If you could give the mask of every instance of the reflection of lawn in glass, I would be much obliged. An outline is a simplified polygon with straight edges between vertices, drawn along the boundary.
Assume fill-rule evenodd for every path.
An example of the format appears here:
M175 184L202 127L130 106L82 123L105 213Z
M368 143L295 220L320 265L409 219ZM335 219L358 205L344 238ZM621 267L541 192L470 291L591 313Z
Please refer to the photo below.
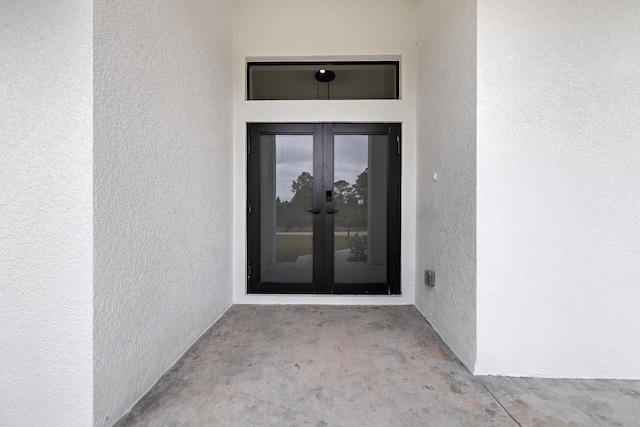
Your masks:
M299 256L312 254L313 235L305 235L287 234L285 235L276 235L276 262L295 262ZM334 251L348 248L346 241L346 236L334 236Z

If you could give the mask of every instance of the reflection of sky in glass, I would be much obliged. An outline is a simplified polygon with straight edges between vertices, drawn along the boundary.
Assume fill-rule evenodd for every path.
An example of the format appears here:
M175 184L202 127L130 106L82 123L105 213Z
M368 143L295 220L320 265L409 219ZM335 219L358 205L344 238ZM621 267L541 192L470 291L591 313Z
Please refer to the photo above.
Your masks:
M362 173L368 166L368 135L334 135L334 182L341 180L345 180L351 185L355 184L358 175Z
M313 135L276 135L276 195L282 201L290 201L293 196L291 190L292 184L302 172L307 172L313 175Z
M290 201L293 196L291 189L292 184L302 172L308 172L313 176L313 135L276 135L276 195L283 201ZM334 181L344 180L353 186L358 176L368 166L368 135L336 135L334 147L334 162L335 166Z

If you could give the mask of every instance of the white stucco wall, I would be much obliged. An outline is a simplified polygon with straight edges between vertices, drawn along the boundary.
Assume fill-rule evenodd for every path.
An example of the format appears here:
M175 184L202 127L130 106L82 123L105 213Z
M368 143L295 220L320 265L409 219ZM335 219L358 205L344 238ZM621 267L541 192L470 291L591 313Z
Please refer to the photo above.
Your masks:
M234 248L233 289L235 303L387 304L414 304L415 216L415 96L417 2L413 0L327 0L322 2L263 0L238 0L236 14L234 68L234 222ZM402 296L271 296L246 294L246 122L402 122L403 143L402 220ZM303 58L354 60L401 58L401 100L330 101L246 101L246 60L257 57L299 60Z
M419 18L417 134L417 167L416 305L450 347L471 370L474 366L476 347L476 163L476 0L454 1L420 1ZM428 288L424 285L423 274L425 269L434 270L436 275L436 287Z
M86 426L92 423L92 70L92 2L75 0L45 1L0 1L0 426Z
M613 2L573 0L569 1L481 0L478 6L478 224L478 286L477 291L478 331L477 374L495 374L570 377L640 378L640 111L640 3L634 0L622 0Z
M229 1L128 1L96 2L94 18L95 34L95 342L95 426L114 424L231 304L232 158L232 91L233 7Z

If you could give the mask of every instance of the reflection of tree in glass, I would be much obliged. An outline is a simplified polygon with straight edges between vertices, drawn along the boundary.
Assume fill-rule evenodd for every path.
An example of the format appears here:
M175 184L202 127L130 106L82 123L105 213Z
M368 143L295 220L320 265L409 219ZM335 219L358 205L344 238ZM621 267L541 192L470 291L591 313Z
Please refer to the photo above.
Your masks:
M334 183L334 209L339 210L339 214L335 216L335 230L340 231L347 231L350 235L351 231L366 231L367 227L368 179L368 167L357 176L355 184L351 184L345 180L339 180ZM307 211L313 207L313 176L308 172L303 172L292 183L291 191L294 195L290 201L283 201L277 196L276 201L276 225L278 231L312 231L312 217Z
M367 236L359 236L357 232L355 235L346 237L346 242L349 247L349 256L346 261L354 262L358 262L367 261Z
M353 186L354 193L358 199L358 203L361 205L367 206L368 198L368 168L366 168L362 173L357 176L356 182Z
M278 231L312 231L312 220L311 216L307 211L312 208L313 186L313 176L308 172L302 172L294 182L293 180L291 190L294 195L291 200L282 202L278 196L276 199L276 227Z
M340 211L339 214L335 218L335 226L336 230L342 231L346 230L349 234L355 218L357 206L357 200L352 186L346 180L340 180L334 183L334 205L335 209Z
M296 180L292 182L292 186L291 191L294 195L291 201L292 205L297 206L306 207L306 209L310 209L312 204L313 188L313 176L308 172L302 172Z
M348 235L353 231L365 231L367 227L367 200L368 178L368 168L357 176L355 184L351 185L344 180L340 180L334 183L335 201L335 208L340 210L340 215L336 216L335 223L336 230L341 231L347 231Z

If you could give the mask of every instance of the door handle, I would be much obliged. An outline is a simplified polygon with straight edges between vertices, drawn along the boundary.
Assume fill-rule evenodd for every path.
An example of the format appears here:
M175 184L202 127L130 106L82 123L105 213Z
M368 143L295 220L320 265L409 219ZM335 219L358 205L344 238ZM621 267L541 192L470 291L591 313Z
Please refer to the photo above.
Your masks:
M309 209L308 211L309 213L318 214L321 212L321 209Z
M326 213L328 214L332 214L340 212L338 211L340 210L327 209Z

